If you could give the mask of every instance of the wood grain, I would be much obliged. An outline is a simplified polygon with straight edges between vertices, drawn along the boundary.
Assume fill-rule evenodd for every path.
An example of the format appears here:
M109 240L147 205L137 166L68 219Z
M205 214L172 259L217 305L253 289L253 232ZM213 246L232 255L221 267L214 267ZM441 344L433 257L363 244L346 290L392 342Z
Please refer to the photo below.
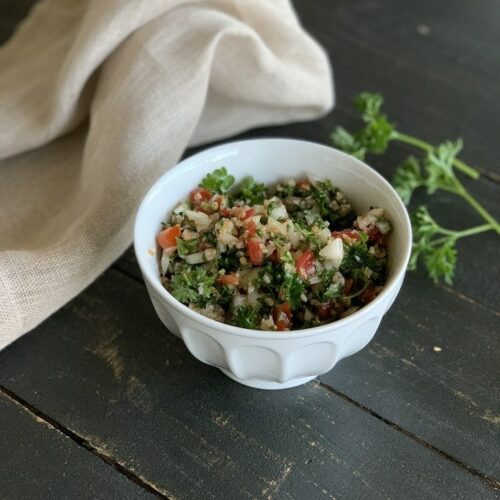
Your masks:
M93 455L56 429L49 423L25 408L0 390L0 448L2 455L0 470L0 497L5 500L69 498L88 499L126 499L155 498L143 489Z

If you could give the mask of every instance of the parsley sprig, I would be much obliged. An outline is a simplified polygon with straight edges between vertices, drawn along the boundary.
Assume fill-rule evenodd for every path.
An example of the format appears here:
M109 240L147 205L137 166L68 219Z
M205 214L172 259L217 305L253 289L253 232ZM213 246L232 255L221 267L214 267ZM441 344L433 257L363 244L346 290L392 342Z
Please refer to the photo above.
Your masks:
M334 145L360 159L364 159L367 154L383 154L391 141L398 141L418 148L425 153L422 159L410 155L395 172L393 183L405 204L409 204L415 190L422 187L431 196L439 190L450 192L463 198L487 223L459 231L451 230L438 225L425 206L420 206L412 217L414 240L409 269L416 269L418 261L423 261L430 278L437 283L442 279L451 285L454 275L457 257L456 242L461 238L493 230L500 234L500 224L467 190L455 173L456 168L474 179L479 177L479 172L457 158L463 147L461 139L454 142L448 141L436 146L397 130L394 124L381 111L383 100L382 95L364 92L355 99L355 106L360 112L365 125L362 129L352 133L338 126L331 135Z
M209 190L216 193L223 194L229 191L235 180L234 176L230 175L227 171L226 167L222 167L206 175L201 181L200 186Z

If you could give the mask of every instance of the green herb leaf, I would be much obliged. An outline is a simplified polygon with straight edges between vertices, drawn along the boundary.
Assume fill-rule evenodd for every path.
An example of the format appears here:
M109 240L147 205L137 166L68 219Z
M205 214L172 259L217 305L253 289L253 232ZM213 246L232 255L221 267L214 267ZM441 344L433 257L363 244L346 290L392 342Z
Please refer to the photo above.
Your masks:
M334 130L330 135L330 138L332 142L336 147L353 156L361 160L365 159L366 152L366 148L351 134L345 129L343 127L337 126Z
M244 305L236 308L233 314L231 323L234 325L242 328L253 329L257 328L258 324L258 316L256 308L249 305Z
M264 183L258 183L250 176L243 179L239 186L239 190L236 196L237 199L241 199L252 205L258 204L262 204L266 196L266 189Z
M417 188L426 184L426 179L422 176L422 172L418 160L413 156L409 156L398 169L397 169L393 178L393 185L397 191L405 205L409 204L413 193Z
M292 309L298 308L301 304L301 296L305 291L305 285L303 281L295 274L287 274L285 277L281 288L285 301L289 303Z
M435 283L438 283L442 277L446 283L451 285L453 280L457 256L457 252L455 246L455 241L450 239L440 246L428 248L424 256L425 264L430 277L432 278Z
M444 189L456 192L457 188L456 176L453 171L453 163L457 155L462 148L462 141L459 140L454 143L449 141L440 145L433 151L429 152L424 163L427 175L426 184L427 190L429 194L433 194L438 189Z
M232 175L228 174L226 167L222 167L206 175L201 182L199 186L214 192L222 194L226 193L231 187L234 183L235 179Z
M196 238L189 240L185 240L181 238L176 238L177 244L177 248L178 254L182 257L189 255L198 251L199 240Z
M206 270L200 266L192 266L186 265L178 271L173 276L168 288L170 292L176 299L185 304L195 304L204 307L210 299L216 295L217 291L214 286L215 282L215 278L207 274Z

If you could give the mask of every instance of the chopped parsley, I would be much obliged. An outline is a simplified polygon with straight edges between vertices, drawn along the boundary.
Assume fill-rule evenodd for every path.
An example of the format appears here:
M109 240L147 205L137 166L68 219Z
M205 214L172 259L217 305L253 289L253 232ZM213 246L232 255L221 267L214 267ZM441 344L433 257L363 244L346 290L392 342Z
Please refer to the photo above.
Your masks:
M223 194L229 191L235 180L234 176L228 174L226 167L222 167L215 170L211 173L206 175L201 182L199 186L209 190L216 193Z

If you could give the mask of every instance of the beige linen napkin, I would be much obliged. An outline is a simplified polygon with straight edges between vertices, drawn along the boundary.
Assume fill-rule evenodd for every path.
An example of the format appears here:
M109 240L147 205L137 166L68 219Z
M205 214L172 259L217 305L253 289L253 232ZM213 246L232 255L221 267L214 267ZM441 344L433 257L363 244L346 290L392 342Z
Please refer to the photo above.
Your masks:
M333 104L331 75L326 54L301 28L287 0L46 0L38 3L14 36L0 51L0 349L27 332L89 285L131 242L133 217L143 194L159 175L176 163L186 146L229 136L254 126L310 119L326 112Z

